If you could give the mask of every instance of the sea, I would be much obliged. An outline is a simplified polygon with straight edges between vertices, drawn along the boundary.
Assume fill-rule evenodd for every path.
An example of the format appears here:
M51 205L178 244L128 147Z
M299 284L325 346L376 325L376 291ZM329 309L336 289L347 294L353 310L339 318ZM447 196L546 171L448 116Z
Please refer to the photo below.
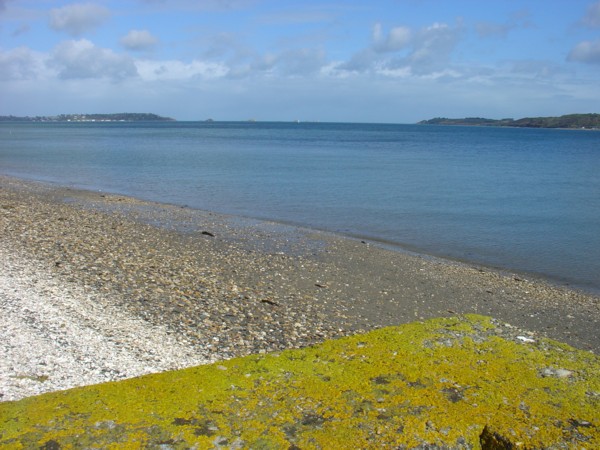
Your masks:
M600 131L545 129L388 124L267 122L132 122L0 123L0 173L24 179L42 181L58 185L127 195L142 199L256 219L267 220L346 235L393 248L482 265L541 278L600 294Z

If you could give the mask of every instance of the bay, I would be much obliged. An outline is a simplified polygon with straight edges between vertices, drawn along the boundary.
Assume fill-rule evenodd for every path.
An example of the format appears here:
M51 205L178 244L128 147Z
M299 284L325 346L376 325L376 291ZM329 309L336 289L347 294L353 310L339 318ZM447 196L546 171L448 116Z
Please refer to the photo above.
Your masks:
M600 133L594 131L377 124L201 122L138 123L0 123L0 173L72 187L118 193L145 199L247 217L277 221L348 235L416 251L544 277L553 281L600 292Z

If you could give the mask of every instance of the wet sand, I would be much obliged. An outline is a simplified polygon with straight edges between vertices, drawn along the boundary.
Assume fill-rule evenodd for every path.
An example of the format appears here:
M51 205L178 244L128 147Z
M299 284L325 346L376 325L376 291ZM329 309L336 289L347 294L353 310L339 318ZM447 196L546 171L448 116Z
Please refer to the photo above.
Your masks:
M96 192L83 191L0 177L0 242L4 255L15 255L34 272L42 272L68 291L75 285L98 303L153 327L159 327L207 360L213 360L309 345L331 338L422 319L468 313L489 315L523 329L596 353L600 352L600 297L525 276L386 248L373 243L285 225L238 218ZM10 276L19 278L19 269L14 265ZM6 286L0 295L7 297Z

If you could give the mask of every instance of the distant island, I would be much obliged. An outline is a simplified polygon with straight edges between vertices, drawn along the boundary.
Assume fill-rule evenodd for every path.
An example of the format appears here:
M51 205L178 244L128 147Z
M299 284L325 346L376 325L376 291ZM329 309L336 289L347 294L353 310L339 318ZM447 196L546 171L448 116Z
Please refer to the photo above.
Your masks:
M558 117L528 117L515 120L510 118L502 119L490 119L474 117L470 118L453 119L437 117L433 119L420 121L418 124L432 125L452 125L475 126L492 126L515 127L540 128L555 128L578 129L600 129L600 114L589 113L591 114L575 114L565 115Z
M175 119L164 117L150 113L115 113L111 114L63 114L55 116L37 116L33 117L27 116L23 117L11 116L0 116L0 122L134 122L151 121L155 122L160 121L175 121Z

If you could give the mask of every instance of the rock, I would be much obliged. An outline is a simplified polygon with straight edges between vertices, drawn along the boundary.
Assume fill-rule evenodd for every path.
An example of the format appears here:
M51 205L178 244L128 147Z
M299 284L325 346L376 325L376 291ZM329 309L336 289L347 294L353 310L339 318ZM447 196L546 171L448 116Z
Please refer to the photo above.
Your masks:
M480 436L480 444L482 450L513 450L518 448L511 440L491 430L489 426L486 425L483 430Z
M570 371L565 369L556 369L555 372L556 376L560 378L564 378L569 377L573 375L573 372Z
M541 373L542 377L546 377L567 378L573 376L573 372L566 369L559 368L557 369L553 368L549 367L551 368L545 368L541 370Z
M147 447L202 448L229 447L238 440L247 448L303 448L307 447L332 448L479 448L497 450L528 448L600 448L600 428L597 421L596 387L600 382L600 357L544 338L526 348L514 338L521 331L513 327L498 327L498 321L481 316L465 315L380 329L364 334L324 342L317 346L268 354L261 347L257 354L197 367L41 395L20 401L0 403L0 423L11 423L0 437L0 446L40 447L38 443L53 440L60 446L90 447L133 446L142 440ZM569 367L579 376L565 378L557 367ZM258 330L257 337L266 341L271 334ZM538 376L547 369L553 378ZM56 424L60 424L60 434L55 433Z

